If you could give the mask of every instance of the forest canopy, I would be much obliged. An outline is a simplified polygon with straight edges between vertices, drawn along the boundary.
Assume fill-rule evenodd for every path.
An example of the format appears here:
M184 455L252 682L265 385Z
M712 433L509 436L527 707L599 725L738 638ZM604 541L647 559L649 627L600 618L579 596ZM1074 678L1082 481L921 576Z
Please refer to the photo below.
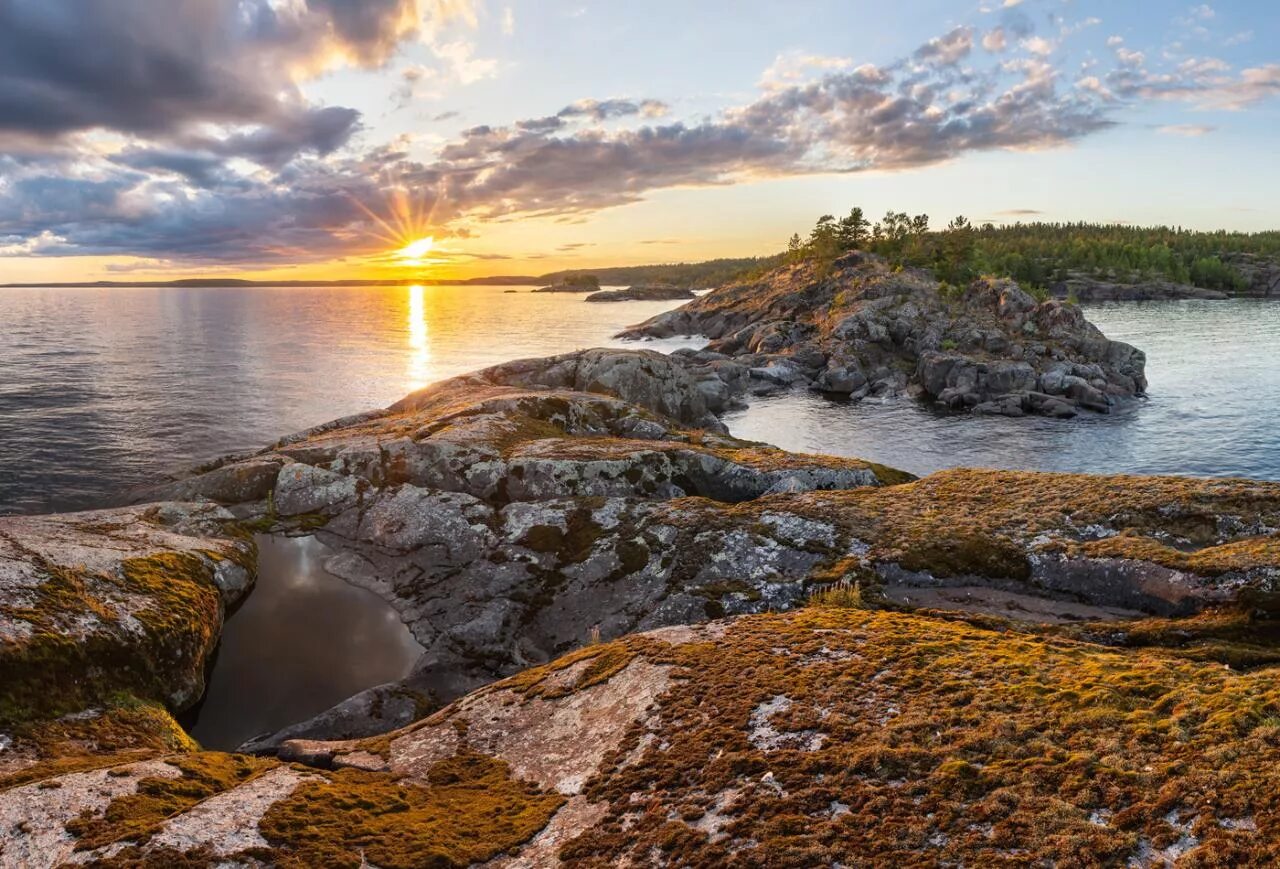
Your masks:
M1124 283L1161 280L1226 291L1246 289L1248 280L1230 263L1234 255L1280 256L1280 232L1245 233L1221 231L1202 232L1173 227L1139 227L1124 225L1080 223L1029 223L998 227L989 223L976 227L963 217L952 219L943 230L932 230L929 215L891 212L872 224L860 208L839 219L830 214L821 216L806 238L793 234L785 255L788 261L812 260L829 263L848 250L861 249L880 254L894 263L933 269L940 279L957 284L985 274L1012 277L1031 287L1041 287L1077 276Z

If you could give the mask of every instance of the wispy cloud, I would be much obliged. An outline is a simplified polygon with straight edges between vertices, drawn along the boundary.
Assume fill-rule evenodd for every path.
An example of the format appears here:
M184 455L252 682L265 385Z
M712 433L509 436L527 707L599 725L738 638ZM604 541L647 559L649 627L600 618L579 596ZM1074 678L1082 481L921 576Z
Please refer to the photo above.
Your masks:
M1180 124L1182 125L1166 125L1157 127L1156 131L1161 134L1188 137L1198 137L1206 135L1215 131L1216 127L1208 125Z

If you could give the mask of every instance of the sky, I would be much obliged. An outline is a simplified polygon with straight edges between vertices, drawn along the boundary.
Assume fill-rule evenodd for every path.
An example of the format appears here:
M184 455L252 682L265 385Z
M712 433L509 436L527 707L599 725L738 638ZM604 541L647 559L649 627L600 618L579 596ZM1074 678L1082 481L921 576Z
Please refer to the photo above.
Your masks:
M960 213L975 221L1080 220L1250 230L1279 229L1280 5L1273 0L1223 0L1210 4L1148 0L786 0L651 0L642 4L589 0L0 0L0 282L151 279L203 275L290 279L462 277L769 254L824 213L927 212L938 226Z

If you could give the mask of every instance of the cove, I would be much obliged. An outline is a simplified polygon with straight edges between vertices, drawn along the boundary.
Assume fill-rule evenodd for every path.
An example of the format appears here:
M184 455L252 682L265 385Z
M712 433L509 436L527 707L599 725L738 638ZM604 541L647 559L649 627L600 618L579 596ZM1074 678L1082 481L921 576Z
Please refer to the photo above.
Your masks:
M252 592L228 620L208 676L208 686L201 703L182 717L188 732L206 749L231 750L253 737L302 721L369 687L406 677L423 650L392 608L374 593L349 585L321 567L330 550L313 537L257 536L260 575Z

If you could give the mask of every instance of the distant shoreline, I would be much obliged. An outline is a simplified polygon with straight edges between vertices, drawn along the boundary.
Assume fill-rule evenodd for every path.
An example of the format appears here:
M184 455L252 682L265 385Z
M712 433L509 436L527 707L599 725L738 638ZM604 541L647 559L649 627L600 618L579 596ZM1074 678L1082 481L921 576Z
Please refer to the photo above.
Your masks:
M163 281L105 281L8 283L0 284L0 289L33 288L236 288L240 287L259 288L284 287L364 287L398 285L536 285L541 279L534 276L495 276L495 277L448 280L433 279L391 280L352 279L344 280L261 280L200 278Z
M574 276L589 275L595 277L600 285L611 286L664 283L700 288L720 285L750 270L780 264L781 256L718 259L694 263L673 263L563 270L541 275L498 275L451 280L435 278L314 280L253 280L237 278L184 278L161 281L102 280L96 281L16 282L0 284L0 289L23 288L121 288L132 287L155 288L280 287L363 287L397 285L543 286L556 284Z

